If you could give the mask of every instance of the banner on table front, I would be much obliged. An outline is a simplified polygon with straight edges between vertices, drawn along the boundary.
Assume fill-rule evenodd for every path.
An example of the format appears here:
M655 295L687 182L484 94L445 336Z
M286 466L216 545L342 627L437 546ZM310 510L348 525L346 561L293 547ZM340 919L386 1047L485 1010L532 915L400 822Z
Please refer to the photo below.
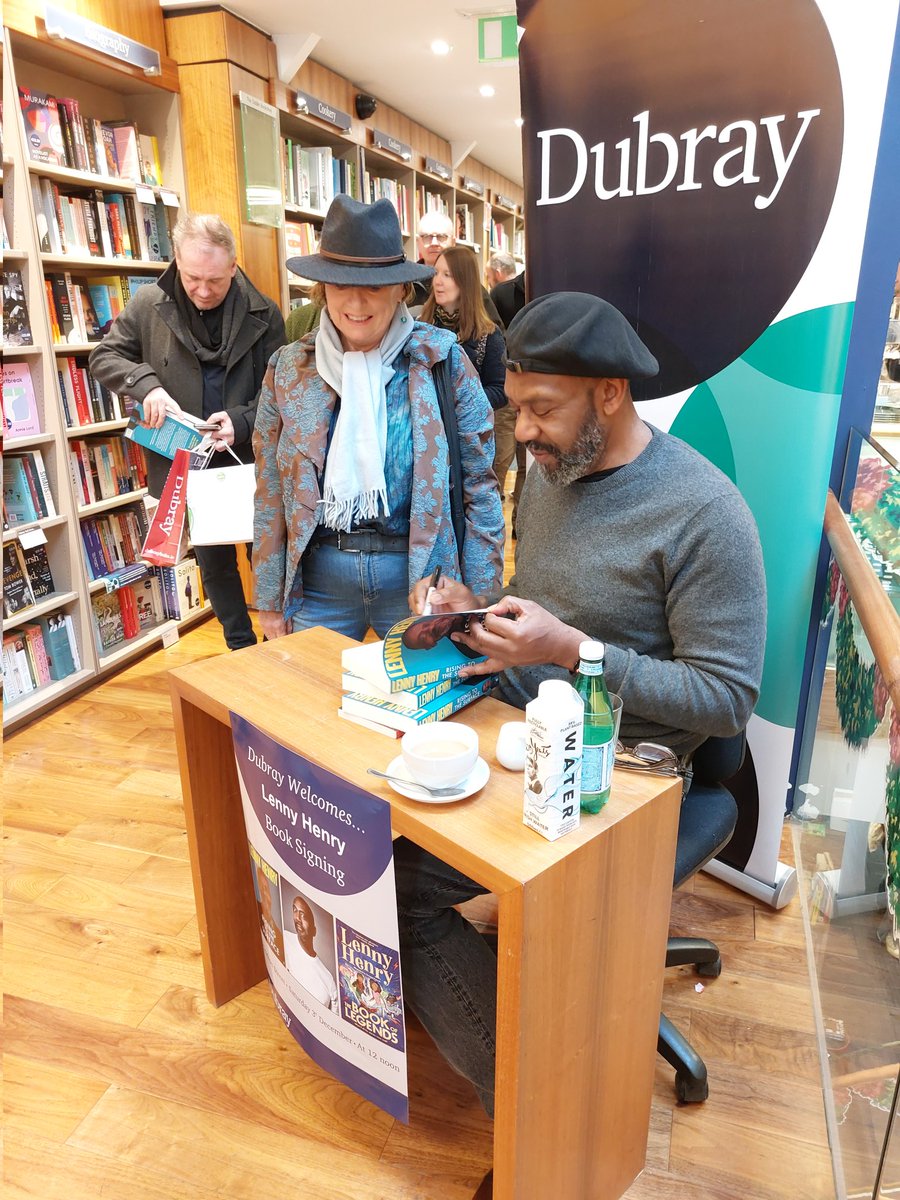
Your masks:
M641 0L598 5L590 0L518 0L526 209L527 286L530 297L567 290L599 294L624 312L661 363L659 376L635 389L639 415L696 446L738 484L759 523L768 583L768 633L761 696L748 734L760 790L759 824L725 851L743 859L734 865L771 884L776 867L807 645L824 504L836 439L847 435L851 382L844 377L851 334L856 334L856 302L897 27L898 0L849 5L843 0L729 0ZM888 281L897 264L883 267Z
M258 905L264 954L275 1004L289 1031L314 1061L342 1082L401 1121L408 1121L408 1103L405 1030L389 805L285 747L233 712L231 723L249 845L248 861Z

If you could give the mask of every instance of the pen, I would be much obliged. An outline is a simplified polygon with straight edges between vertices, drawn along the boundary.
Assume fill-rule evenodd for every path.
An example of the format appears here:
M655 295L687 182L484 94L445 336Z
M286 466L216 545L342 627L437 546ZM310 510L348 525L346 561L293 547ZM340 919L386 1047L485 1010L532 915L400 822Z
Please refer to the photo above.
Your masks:
M425 616L432 615L431 610L431 603L434 591L435 591L442 572L442 568L439 564L434 570L430 579L421 615Z

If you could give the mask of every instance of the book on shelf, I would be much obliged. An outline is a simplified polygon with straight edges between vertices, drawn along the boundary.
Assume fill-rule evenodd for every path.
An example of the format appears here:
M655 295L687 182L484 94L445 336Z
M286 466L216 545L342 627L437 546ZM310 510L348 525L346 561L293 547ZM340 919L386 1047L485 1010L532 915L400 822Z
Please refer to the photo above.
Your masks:
M39 625L43 634L45 649L48 657L51 679L56 680L64 679L81 668L78 654L73 621L69 614L55 613L39 620Z
M54 593L55 587L49 560L46 544L42 543L37 543L26 548L19 545L21 563L34 599L36 603L45 599Z
M22 479L30 495L31 505L36 515L29 520L36 520L57 516L41 449L35 449L6 455L3 462L4 480L4 499L9 512L9 505L5 493L8 472L17 487Z
M3 543L3 608L4 618L9 618L21 611L34 605L35 601L23 559L23 552L17 538Z
M195 559L189 556L174 565L156 568L162 588L164 610L169 619L182 620L202 607L203 599L200 583L199 567Z
M116 593L100 592L90 598L95 637L99 654L104 657L126 640L121 610Z
M4 436L8 438L16 438L39 434L42 432L30 367L26 362L3 362L2 367L2 394L3 428Z
M10 528L57 516L41 451L37 450L5 455L3 462L3 498L5 519Z
M21 346L33 344L32 332L21 271L3 268L3 341L6 346Z
M39 624L25 624L22 629L25 638L26 648L32 673L38 687L44 686L50 683L52 679L50 668L49 659L44 642L43 633Z
M137 183L145 183L142 167L138 129L134 123L127 121L109 121L108 125L112 131L119 177Z
M161 186L163 182L158 140L155 135L142 134L138 133L138 140L143 178L143 182L150 186Z
M449 690L430 702L416 709L410 709L391 700L381 700L369 695L353 693L343 695L340 710L347 715L363 717L371 721L404 731L413 729L422 724L440 721L446 719L491 691L496 684L496 676L491 675L455 684Z
M12 702L29 694L38 686L27 649L26 637L23 630L19 629L3 635L2 641L3 653L3 678L4 696L7 702Z
M25 139L29 157L34 161L62 166L66 165L65 148L56 97L35 90L19 87L18 91L25 132Z

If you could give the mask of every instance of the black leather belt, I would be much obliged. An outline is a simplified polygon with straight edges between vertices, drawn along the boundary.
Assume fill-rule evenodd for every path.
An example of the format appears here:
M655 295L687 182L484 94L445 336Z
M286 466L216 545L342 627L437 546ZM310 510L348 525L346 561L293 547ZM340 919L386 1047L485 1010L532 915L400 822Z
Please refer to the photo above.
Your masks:
M332 545L343 551L353 553L383 552L396 553L408 553L409 547L408 537L396 535L386 535L374 530L358 530L350 532L336 532L332 534L315 536L309 545Z

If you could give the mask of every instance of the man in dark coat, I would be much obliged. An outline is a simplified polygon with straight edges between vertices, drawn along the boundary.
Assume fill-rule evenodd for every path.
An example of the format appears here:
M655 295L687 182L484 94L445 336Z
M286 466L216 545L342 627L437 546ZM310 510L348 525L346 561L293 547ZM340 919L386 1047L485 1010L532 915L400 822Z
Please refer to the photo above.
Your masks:
M212 445L221 452L232 446L241 461L252 462L251 438L255 420L257 397L270 356L285 343L284 321L275 303L259 292L237 265L235 239L229 227L216 215L194 214L181 218L173 233L175 260L155 284L143 286L133 297L89 359L90 373L114 392L140 401L146 424L159 428L167 415L183 411L218 426ZM244 599L234 546L197 546L195 550L205 590L231 650L256 643L256 638ZM147 450L148 484L152 496L159 498L172 460ZM226 452L222 464L234 461Z

